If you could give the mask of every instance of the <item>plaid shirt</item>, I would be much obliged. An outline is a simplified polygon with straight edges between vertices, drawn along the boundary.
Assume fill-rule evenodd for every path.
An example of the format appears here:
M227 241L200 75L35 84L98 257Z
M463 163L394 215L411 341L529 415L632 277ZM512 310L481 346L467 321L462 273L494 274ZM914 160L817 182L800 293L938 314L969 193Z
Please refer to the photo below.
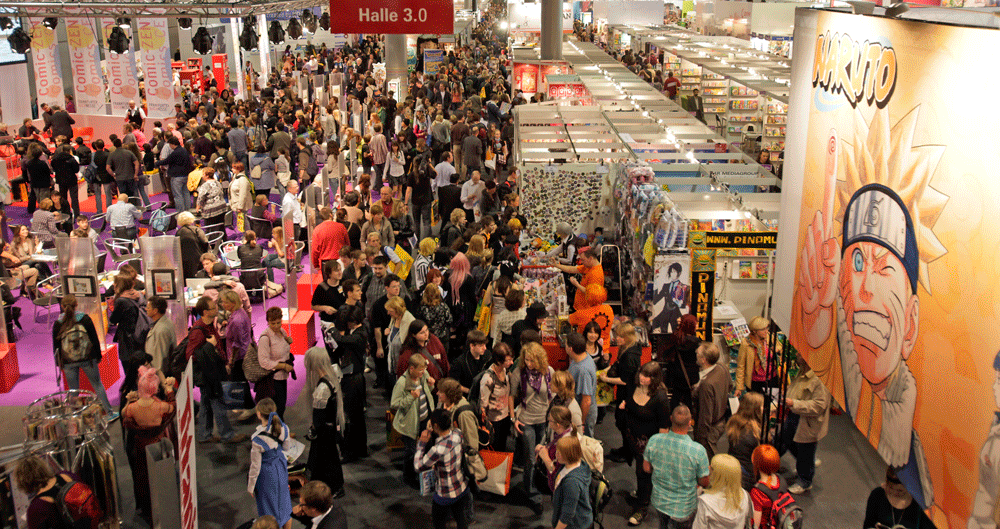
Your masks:
M457 429L452 428L449 435L438 439L436 443L427 450L426 443L419 441L414 460L414 465L417 472L434 469L436 474L435 496L448 499L457 498L466 491L466 480L461 469L462 445L461 433Z
M644 452L644 457L653 467L652 478L653 486L651 502L656 510L678 520L685 519L693 514L697 507L697 480L709 475L709 462L704 447L687 436L671 432L657 434L649 439Z

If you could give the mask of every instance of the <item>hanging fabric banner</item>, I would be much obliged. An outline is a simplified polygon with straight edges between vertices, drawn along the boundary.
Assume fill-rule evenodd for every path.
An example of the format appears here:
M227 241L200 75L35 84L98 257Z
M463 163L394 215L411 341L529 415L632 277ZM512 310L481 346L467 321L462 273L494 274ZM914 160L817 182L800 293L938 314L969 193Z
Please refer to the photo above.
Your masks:
M138 26L138 39L143 67L147 108L146 113L149 118L164 118L173 116L175 96L171 66L170 48L166 18L138 18L137 22Z
M73 81L76 97L76 108L78 113L85 114L105 114L107 110L104 79L100 67L100 61L97 41L92 19L79 17L65 19L69 52L73 75Z
M106 73L110 86L110 95L113 115L125 115L129 106L129 101L136 101L137 106L142 104L138 101L139 93L133 49L131 28L122 28L130 39L127 52L119 54L109 51L106 56ZM103 29L103 45L107 46L108 38L116 24L114 19L101 18Z
M39 105L44 104L64 106L65 101L58 50L58 42L55 31L45 26L41 17L29 17L29 23L31 39L32 59L34 67L36 93Z

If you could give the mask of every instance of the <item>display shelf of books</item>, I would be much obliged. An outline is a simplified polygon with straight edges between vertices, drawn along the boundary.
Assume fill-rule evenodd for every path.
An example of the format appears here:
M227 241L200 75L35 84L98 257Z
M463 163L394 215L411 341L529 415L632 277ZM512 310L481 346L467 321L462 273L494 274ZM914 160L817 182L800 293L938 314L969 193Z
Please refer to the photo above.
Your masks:
M681 70L681 59L675 55L664 53L663 73L666 74L668 71L676 73Z
M686 94L691 92L696 88L702 89L702 70L701 66L695 64L685 60L681 62L680 73L680 78L682 85L680 90ZM707 95L703 93L702 96Z
M767 97L766 106L766 113L764 123L764 135L762 148L771 151L783 151L786 132L787 115L788 105L782 102Z
M729 81L723 76L710 72L706 72L702 77L702 97L710 97L711 103L705 100L705 114L725 114L727 105L729 100L727 92L728 92Z

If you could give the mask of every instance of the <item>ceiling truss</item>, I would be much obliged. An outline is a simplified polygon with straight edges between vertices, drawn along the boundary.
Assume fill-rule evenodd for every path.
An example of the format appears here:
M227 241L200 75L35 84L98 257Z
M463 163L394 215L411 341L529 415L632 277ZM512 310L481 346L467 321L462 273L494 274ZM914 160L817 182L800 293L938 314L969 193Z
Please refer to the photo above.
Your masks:
M133 2L81 1L73 2L36 0L28 2L14 1L5 2L0 10L4 11L7 16L32 17L117 17L218 18L251 16L290 10L300 10L317 6L326 7L330 4L323 0L296 0L285 2L269 0L252 0L241 2L200 1L196 2Z

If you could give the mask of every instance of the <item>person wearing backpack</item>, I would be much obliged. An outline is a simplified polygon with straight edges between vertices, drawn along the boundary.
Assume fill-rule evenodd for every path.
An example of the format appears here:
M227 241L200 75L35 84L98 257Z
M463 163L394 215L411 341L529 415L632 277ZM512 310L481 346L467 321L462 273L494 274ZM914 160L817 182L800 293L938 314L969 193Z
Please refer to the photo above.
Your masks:
M780 462L780 456L776 448L767 444L761 444L752 452L752 460L755 473L758 477L758 481L750 491L750 496L753 506L753 529L774 529L772 509L775 500L788 491L784 477L779 474Z
M79 375L81 370L85 373L108 415L107 420L111 422L119 418L119 412L113 412L99 373L98 365L102 357L99 345L99 338L94 324L90 316L76 311L78 304L76 297L67 293L60 302L61 313L52 330L54 352L57 365L61 368L70 389L80 389Z
M437 382L436 391L441 408L450 411L453 425L461 432L463 441L463 463L466 467L467 477L484 480L487 476L487 471L484 463L479 455L480 441L480 422L478 416L478 410L464 398L462 385L455 378L446 378ZM466 519L469 524L475 524L474 508L475 500L474 496L478 489L471 483L474 495L466 505Z
M590 501L591 470L583 461L583 452L579 439L574 435L566 435L556 442L556 460L564 466L556 478L552 498L553 513L552 518L552 526L561 529L589 529L594 522L593 511Z
M142 305L146 304L141 293L135 289L135 279L119 273L114 282L114 296L110 303L114 308L110 315L108 320L111 325L117 325L114 340L118 347L118 354L124 370L124 379L121 386L120 393L122 397L133 391L137 389L138 370L139 364L136 358L139 353L143 352L149 327L149 318ZM124 406L126 399L122 398L120 406Z
M96 528L103 518L100 505L92 489L80 480L78 475L68 472L54 473L48 463L36 456L31 455L19 461L14 477L17 486L32 499L27 510L27 528L32 529L71 528Z

